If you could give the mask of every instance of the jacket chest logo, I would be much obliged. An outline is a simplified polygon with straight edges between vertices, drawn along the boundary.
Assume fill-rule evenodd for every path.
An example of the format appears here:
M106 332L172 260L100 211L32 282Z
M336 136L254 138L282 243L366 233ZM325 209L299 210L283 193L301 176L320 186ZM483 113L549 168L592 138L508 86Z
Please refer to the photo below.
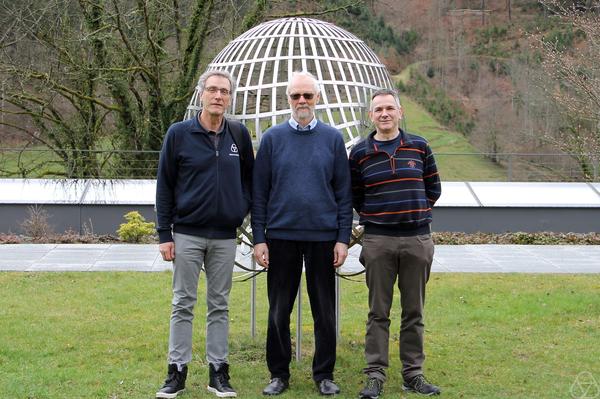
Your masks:
M230 148L230 151L229 156L239 156L238 152L238 148L236 144L234 143L233 143Z
M413 160L411 160L407 162L408 166L411 168L416 168L417 165L415 161Z

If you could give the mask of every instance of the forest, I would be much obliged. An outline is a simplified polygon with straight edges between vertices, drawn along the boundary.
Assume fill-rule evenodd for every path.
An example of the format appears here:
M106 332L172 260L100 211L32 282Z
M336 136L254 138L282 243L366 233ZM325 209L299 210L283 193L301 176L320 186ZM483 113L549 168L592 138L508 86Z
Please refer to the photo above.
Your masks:
M518 154L523 162L520 168L540 170L544 180L599 181L600 169L600 0L569 1L563 0L323 0L319 1L247 0L50 0L42 2L30 0L2 0L0 4L0 177L153 177L161 141L170 123L182 119L198 78L215 55L232 39L262 22L281 17L305 16L329 21L360 37L375 51L397 83L402 98L416 102L450 132L457 132L481 155L500 168L508 168L506 154Z

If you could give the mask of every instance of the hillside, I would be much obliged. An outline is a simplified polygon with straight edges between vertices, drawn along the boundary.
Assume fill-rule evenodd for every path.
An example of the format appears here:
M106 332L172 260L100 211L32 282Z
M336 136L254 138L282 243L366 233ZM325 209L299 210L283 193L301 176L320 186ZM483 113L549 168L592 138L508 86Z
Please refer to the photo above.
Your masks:
M418 104L408 97L402 97L402 105L406 114L405 121L407 131L423 136L428 140L434 152L439 171L444 181L503 181L507 179L507 174L505 169L480 155L476 155L477 151L462 134L448 129L438 123Z
M568 5L577 4L577 11L565 18L542 7L538 1L447 1L409 0L396 2L381 0L374 3L374 11L397 31L410 30L418 32L419 40L413 52L389 64L385 54L381 58L402 82L403 95L423 105L442 124L463 134L475 151L493 154L565 154L550 156L518 156L520 164L516 167L517 179L566 180L597 179L600 168L597 157L584 154L600 150L600 132L594 115L600 104L586 114L578 109L593 103L599 89L594 89L593 78L600 84L597 65L599 50L592 39L600 34L600 28L588 28L577 20L577 15L588 15L593 23L600 24L597 8L586 14L586 7L600 7L600 2L560 2ZM572 89L557 91L557 85L569 77L569 64L575 75L585 70L589 73L588 94ZM495 158L498 163L508 168L507 156L500 155ZM582 106L569 106L568 95L581 102ZM577 87L577 75L568 84ZM561 59L565 59L562 72L558 72ZM553 52L544 47L543 43L551 44Z
M255 1L173 2L149 1L149 18L139 18L141 3L129 0L107 3L97 18L92 18L91 3L57 0L48 6L24 0L14 0L0 11L0 139L3 147L45 147L69 172L95 176L108 165L113 169L140 167L148 172L153 161L150 152L159 150L167 127L183 115L199 74L220 49L239 34L263 21L281 17L304 16L328 20L356 34L375 50L392 75L400 75L402 98L415 100L436 122L441 151L484 152L492 169L490 179L501 169L511 170L512 179L598 180L600 171L600 101L600 40L600 0L333 0ZM566 5L575 5L571 15L540 5L554 1ZM106 148L117 151L103 160L92 154ZM19 161L0 159L0 169ZM482 169L458 164L457 171ZM23 165L18 174L27 174L29 165ZM433 121L423 125L426 132Z

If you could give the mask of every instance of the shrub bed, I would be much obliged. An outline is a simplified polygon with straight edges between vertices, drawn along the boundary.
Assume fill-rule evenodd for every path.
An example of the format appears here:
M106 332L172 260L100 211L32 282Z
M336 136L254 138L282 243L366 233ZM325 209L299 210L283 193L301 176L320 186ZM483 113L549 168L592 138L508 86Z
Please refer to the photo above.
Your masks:
M564 233L542 232L535 233L517 232L509 232L500 234L488 233L434 232L433 237L436 244L441 245L495 244L530 245L600 245L600 233ZM51 243L124 243L115 235L106 235L80 234L71 231L61 234L54 233L43 237L34 238L23 235L0 233L0 244ZM149 237L144 243L157 243L157 237Z

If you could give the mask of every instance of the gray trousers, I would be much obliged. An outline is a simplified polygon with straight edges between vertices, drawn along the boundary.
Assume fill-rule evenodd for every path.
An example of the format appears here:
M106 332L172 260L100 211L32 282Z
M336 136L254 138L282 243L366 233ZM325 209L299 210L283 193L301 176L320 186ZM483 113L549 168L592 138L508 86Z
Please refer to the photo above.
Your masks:
M402 373L404 381L422 373L422 367L425 357L423 348L424 332L423 314L425 298L425 287L429 278L434 251L434 246L430 234L408 237L396 237L366 234L364 238L360 260L366 269L366 281L369 291L369 309L365 341L365 354L367 366L363 371L370 377L374 377L385 383L386 377L385 371L389 366L389 342L390 310L393 303L394 286L397 278L401 299L400 358L403 366Z
M206 298L207 308L206 333L206 360L217 367L223 363L227 363L229 326L228 307L229 294L232 286L232 274L235 258L236 244L234 239L210 239L178 233L174 233L175 251L172 310L170 325L169 350L168 360L170 364L176 364L180 367L192 361L192 328L194 315L193 311L197 300L197 293L199 276L203 266L206 274L207 286Z

